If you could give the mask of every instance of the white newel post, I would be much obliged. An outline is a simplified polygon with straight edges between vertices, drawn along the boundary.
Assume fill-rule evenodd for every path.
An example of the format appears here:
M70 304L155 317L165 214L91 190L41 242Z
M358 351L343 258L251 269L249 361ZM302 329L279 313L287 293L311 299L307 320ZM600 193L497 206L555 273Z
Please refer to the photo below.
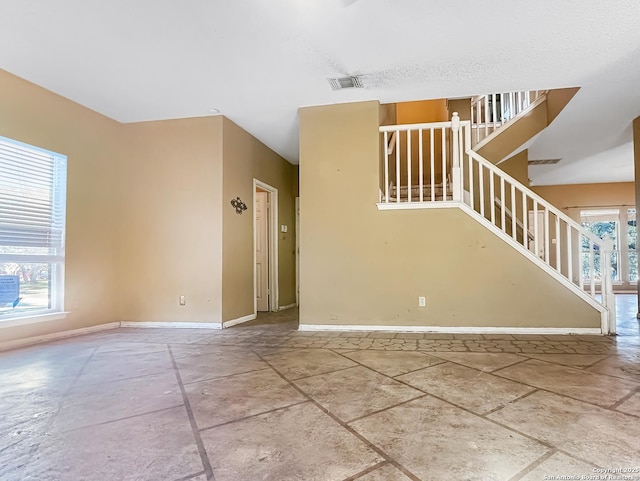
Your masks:
M460 119L458 113L454 111L452 118L452 183L453 201L462 202L462 193L463 189L460 162L459 140L460 130Z
M611 263L612 259L613 246L613 242L609 236L607 235L604 240L604 245L602 249L601 270L602 268L602 282L601 284L603 304L608 308L609 314L608 331L603 334L616 334L616 316L615 299L613 291L613 284Z

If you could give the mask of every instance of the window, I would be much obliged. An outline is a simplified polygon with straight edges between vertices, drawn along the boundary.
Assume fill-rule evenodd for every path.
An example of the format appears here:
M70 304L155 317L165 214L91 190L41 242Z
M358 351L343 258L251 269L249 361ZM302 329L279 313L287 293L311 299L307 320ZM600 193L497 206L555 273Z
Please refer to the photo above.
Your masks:
M614 249L612 256L612 272L614 282L625 284L635 283L638 279L636 241L636 216L635 209L621 208L614 209L586 210L580 212L581 225L598 237L604 239L606 235L612 240ZM584 280L588 280L589 266L589 242L582 238L582 263ZM600 266L600 253L596 250L594 254L594 265L598 273ZM595 280L600 281L599 277Z
M9 318L23 317L63 311L65 220L66 184L66 160L65 156L5 138L0 136L0 322Z
M627 253L629 280L632 283L636 283L638 279L638 266L636 245L637 239L636 209L627 209L627 223L626 233Z

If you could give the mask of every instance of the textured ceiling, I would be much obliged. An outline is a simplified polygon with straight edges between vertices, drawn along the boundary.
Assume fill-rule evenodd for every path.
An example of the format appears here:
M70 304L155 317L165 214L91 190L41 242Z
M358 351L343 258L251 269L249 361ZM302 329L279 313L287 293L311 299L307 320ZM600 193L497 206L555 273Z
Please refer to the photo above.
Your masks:
M530 158L563 158L560 164L530 169L535 184L633 179L630 123L640 112L640 4L637 0L445 0L183 0L0 0L2 16L0 32L0 67L122 122L209 115L209 109L214 107L295 164L298 160L297 109L303 106L375 99L385 102L474 95L487 92L579 86L583 87L558 118L531 144ZM359 90L332 91L326 78L360 73L367 88Z

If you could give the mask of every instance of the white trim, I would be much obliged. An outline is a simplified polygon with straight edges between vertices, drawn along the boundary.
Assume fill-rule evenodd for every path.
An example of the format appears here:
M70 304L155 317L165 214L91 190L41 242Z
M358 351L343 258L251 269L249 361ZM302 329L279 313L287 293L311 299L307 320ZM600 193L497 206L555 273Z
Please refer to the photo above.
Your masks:
M226 328L256 319L257 315L255 314L249 314L249 315L238 318L232 320L226 321L222 323L222 329Z
M281 305L278 309L278 311L281 311L289 309L297 306L297 303L293 303L288 305L282 306Z
M12 317L5 320L0 319L0 329L25 325L61 320L67 317L68 312L53 312L49 313L26 315L22 317Z
M64 331L38 336L24 338L0 343L0 351L10 349L51 341L59 339L93 333L120 327L120 322L114 322L83 328Z
M300 202L300 198L299 196L295 198L295 234L296 238L295 243L295 252L296 274L296 305L299 305L300 279Z
M269 307L271 312L277 312L279 300L278 267L279 267L278 250L279 227L278 218L278 189L255 178L253 180L253 273L254 316L257 315L257 301L256 296L257 290L256 267L256 256L255 252L256 240L256 211L255 207L256 199L256 186L266 191L270 194L270 205L268 222L269 224L269 291Z
M171 328L194 329L212 329L217 330L222 328L222 324L214 322L165 322L143 321L124 321L120 322L120 327L135 328Z
M432 326L396 326L374 325L322 325L300 324L298 330L301 331L373 331L396 332L437 333L464 334L557 334L569 335L572 334L578 335L601 335L602 331L598 328L571 328L529 327L524 328L514 327L476 327L472 326L466 327Z

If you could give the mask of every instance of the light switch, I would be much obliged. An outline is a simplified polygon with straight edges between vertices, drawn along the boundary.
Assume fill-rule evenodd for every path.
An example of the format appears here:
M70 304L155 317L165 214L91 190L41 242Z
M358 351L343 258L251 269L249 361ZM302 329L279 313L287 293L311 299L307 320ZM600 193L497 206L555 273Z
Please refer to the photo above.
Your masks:
M282 233L286 233L288 230L288 226L286 225L281 225L281 231Z

